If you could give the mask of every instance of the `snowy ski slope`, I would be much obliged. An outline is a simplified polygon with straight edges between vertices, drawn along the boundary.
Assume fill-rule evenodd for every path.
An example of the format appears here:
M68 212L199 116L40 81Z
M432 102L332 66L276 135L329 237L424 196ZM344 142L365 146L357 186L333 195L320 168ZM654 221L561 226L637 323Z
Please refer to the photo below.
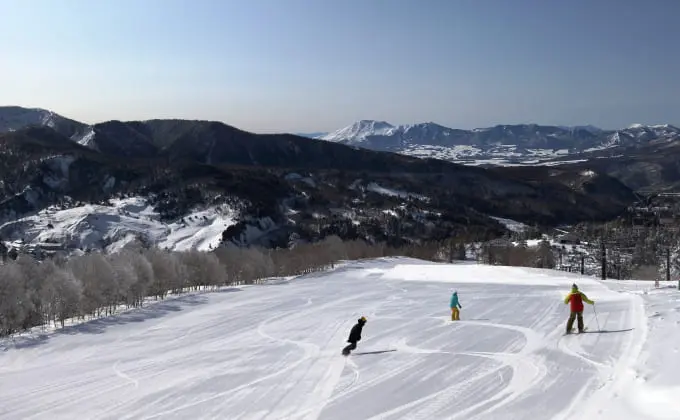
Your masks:
M71 327L51 335L22 337L0 349L0 419L396 419L680 419L672 369L663 364L677 357L678 297L673 289L658 289L643 295L652 285L632 282L608 283L554 271L463 264L459 265L432 264L410 259L387 259L347 264L330 273L212 293L189 295L110 318ZM598 320L589 306L584 317L591 334L563 336L568 311L562 300L575 280L597 305ZM340 354L350 328L361 314L369 318L357 351L345 359ZM460 322L451 323L448 303L452 290L458 290L463 307ZM644 304L658 305L658 316L647 319Z

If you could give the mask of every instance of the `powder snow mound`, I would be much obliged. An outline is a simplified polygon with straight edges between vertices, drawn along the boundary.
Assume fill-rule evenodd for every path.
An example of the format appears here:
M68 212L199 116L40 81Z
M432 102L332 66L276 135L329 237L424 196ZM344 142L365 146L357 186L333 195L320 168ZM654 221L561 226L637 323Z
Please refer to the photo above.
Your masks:
M468 264L435 264L403 257L342 264L332 271L273 284L179 297L90 324L70 327L68 333L14 338L0 353L0 401L12 401L1 408L4 418L95 418L106 412L107 417L133 419L231 418L314 419L408 419L601 420L678 418L677 392L680 381L677 359L678 328L677 291L641 294L649 285L609 282L556 271ZM589 304L583 315L590 334L563 336L568 310L563 300L573 281L596 302L598 319ZM368 319L356 352L345 358L339 354L356 319L364 314ZM457 289L462 307L461 321L451 322L448 304L452 291ZM647 297L662 314L648 320L644 307Z
M12 244L20 242L24 245L61 250L86 249L104 249L109 252L116 252L130 242L136 239L175 251L197 250L208 251L217 247L221 241L223 230L235 223L233 211L227 206L218 206L197 210L172 223L165 223L160 220L160 216L143 196L121 199L112 199L109 206L90 204L61 210L56 207L46 209L33 216L24 217L0 226L0 237Z

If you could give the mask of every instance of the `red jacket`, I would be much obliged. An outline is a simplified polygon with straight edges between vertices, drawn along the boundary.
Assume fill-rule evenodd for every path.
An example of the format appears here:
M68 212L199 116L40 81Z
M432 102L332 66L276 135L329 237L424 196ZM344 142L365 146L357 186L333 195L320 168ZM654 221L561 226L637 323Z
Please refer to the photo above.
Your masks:
M582 312L584 309L583 301L592 305L594 302L589 299L585 294L579 291L573 291L565 298L565 304L570 302L570 310L573 312Z

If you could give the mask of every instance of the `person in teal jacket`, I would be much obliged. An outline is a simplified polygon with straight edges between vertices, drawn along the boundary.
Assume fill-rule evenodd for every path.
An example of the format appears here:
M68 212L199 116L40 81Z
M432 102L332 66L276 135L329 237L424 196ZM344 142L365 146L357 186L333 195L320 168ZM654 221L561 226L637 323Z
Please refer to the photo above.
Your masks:
M459 303L459 299L456 291L455 290L451 297L450 306L452 312L452 316L451 320L453 321L460 320L460 313L459 308L462 309L462 305Z

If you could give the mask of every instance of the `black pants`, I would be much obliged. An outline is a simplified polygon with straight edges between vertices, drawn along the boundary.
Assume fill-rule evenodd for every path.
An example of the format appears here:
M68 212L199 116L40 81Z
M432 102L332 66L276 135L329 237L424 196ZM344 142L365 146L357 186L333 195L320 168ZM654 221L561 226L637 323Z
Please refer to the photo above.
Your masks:
M583 312L571 312L568 320L567 327L567 333L571 331L572 330L575 319L577 318L578 322L578 328L579 332L583 332L584 330Z
M343 349L343 354L349 354L351 351L356 349L357 345L357 343L355 342L350 342L350 344Z

